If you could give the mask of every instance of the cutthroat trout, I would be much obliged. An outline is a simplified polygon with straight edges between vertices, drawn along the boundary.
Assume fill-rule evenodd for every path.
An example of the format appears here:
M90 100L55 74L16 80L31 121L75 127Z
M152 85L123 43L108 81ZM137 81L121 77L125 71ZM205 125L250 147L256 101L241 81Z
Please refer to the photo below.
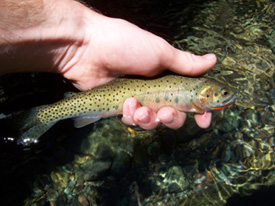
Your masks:
M64 119L73 118L75 127L79 128L92 123L100 119L117 115L122 114L123 103L127 98L132 97L136 98L141 104L150 108L155 111L164 106L174 106L178 111L187 112L202 113L205 111L211 111L221 109L233 103L236 98L236 90L215 80L207 78L193 78L174 75L168 75L160 78L147 80L122 78L114 81L109 84L98 87L84 92L67 94L65 99L59 101L53 104L36 107L19 115L21 116L21 130L22 134L20 142L26 145L32 142L37 142L38 138L57 122Z

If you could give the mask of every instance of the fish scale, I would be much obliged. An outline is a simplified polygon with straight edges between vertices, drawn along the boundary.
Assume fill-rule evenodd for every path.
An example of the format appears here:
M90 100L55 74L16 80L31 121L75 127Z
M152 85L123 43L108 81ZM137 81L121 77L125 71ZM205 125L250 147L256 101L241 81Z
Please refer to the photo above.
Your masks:
M172 75L168 75L163 77L155 79L132 79L122 78L105 85L87 91L74 94L71 93L66 95L66 98L50 105L41 106L33 109L27 113L24 124L21 129L22 131L21 142L25 144L32 142L36 142L38 138L57 122L64 119L74 118L76 127L82 127L103 118L114 116L122 114L123 104L127 98L132 97L136 98L142 105L146 106L155 111L159 110L162 106L171 106L182 112L191 112L202 113L205 111L210 111L224 107L232 103L236 97L236 90L215 80L207 78L195 78Z

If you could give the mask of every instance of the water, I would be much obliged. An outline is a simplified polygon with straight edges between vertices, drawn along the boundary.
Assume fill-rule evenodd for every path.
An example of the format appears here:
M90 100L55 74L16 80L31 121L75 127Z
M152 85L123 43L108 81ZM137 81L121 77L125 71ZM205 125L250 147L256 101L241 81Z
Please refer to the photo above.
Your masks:
M106 1L90 1L91 5L106 15L124 18L140 26L161 36L178 48L198 54L214 52L218 58L218 63L207 75L228 83L238 89L239 96L236 104L229 108L214 113L211 127L207 130L199 129L195 124L191 114L184 127L176 131L161 127L152 131L144 131L137 128L130 129L123 125L118 118L106 119L81 129L74 129L71 121L61 122L47 133L39 143L28 148L20 147L10 140L3 138L0 145L1 185L1 205L12 205L11 203L30 205L251 205L273 205L275 180L274 167L275 105L274 86L275 4L272 0L254 1L227 0L215 1L174 1L162 0L138 1L134 0ZM41 104L51 103L61 98L64 92L73 88L58 77L28 74L9 77L6 84L1 81L5 92L1 96L1 111L8 112ZM50 78L55 80L55 85L59 85L59 94L54 97L50 94L57 92L42 82ZM4 131L1 127L1 137L10 131L6 126Z

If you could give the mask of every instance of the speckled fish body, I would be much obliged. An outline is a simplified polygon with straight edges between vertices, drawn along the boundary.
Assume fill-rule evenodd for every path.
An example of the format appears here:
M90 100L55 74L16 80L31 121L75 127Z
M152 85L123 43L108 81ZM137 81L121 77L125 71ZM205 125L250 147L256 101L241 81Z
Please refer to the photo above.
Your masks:
M141 104L150 108L156 111L163 106L172 106L180 111L201 113L218 109L223 108L233 103L236 97L236 93L235 89L214 80L206 78L193 78L174 75L168 75L160 78L147 80L137 79L120 79L106 85L100 86L91 90L70 95L66 98L53 104L35 108L29 112L25 119L22 129L23 133L22 137L23 143L31 142L35 141L54 124L58 121L63 119L74 118L76 127L81 127L103 118L114 116L121 114L124 101L130 97L135 97Z

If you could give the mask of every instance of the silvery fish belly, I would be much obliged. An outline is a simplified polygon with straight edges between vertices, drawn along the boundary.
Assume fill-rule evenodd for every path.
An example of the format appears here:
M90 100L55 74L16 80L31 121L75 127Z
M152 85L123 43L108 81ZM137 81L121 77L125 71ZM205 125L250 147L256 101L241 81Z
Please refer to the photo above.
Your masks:
M66 98L53 104L41 106L22 113L20 119L21 128L22 134L20 142L26 145L32 142L37 142L38 138L57 122L64 119L73 118L75 127L82 127L103 118L114 116L121 114L124 101L130 97L135 97L141 104L150 108L155 111L164 106L172 106L180 111L185 112L203 113L205 111L211 111L223 108L233 103L236 98L236 90L226 85L212 79L206 78L195 78L172 75L168 75L163 77L155 79L130 79L124 78L114 81L109 84L98 87L85 92L67 94Z

